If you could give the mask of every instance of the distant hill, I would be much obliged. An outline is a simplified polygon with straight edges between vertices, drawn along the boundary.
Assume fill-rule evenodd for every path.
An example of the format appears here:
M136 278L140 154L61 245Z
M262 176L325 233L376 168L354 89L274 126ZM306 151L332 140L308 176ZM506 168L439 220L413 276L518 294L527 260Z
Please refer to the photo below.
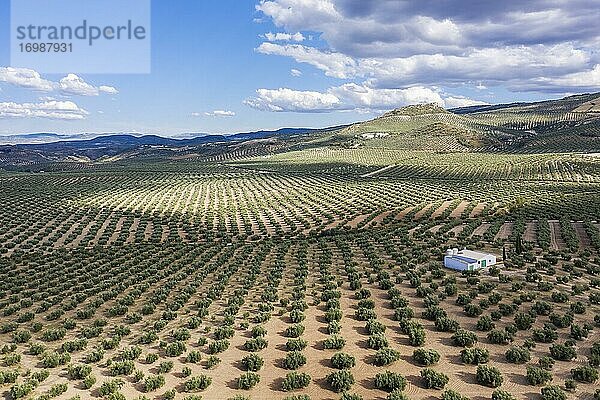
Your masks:
M257 131L227 135L183 134L184 138L170 138L153 135L121 134L95 135L90 134L72 135L59 135L51 133L39 133L28 135L15 135L4 140L12 140L15 144L0 146L0 168L20 167L40 170L51 164L60 163L90 165L150 159L176 160L187 159L214 161L228 161L304 149L330 147L350 148L365 147L376 152L378 148L443 152L580 152L591 153L600 152L600 93L569 96L562 99L528 103L517 103L466 107L447 110L436 104L420 104L398 108L371 120L348 125L320 129L298 128L284 128L273 131Z
M157 157L181 157L187 154L200 157L204 154L213 155L219 152L227 152L232 144L261 140L270 138L281 140L295 136L340 129L340 126L320 129L306 128L284 128L272 131L267 130L226 135L185 134L192 137L184 139L170 138L154 135L110 134L97 136L89 134L71 135L61 135L50 133L41 133L9 136L9 140L28 143L21 143L0 145L0 165L25 166L59 162L86 162L128 159L138 157L142 158Z
M525 149L541 151L541 143L547 148L568 151L597 151L600 128L600 93L570 96L562 99L528 103L517 103L466 107L447 110L435 104L426 104L403 107L386 113L375 119L354 124L340 131L339 135L355 146L367 145L403 149L447 151L479 151L485 149L493 151L521 151ZM559 146L561 140L563 145Z

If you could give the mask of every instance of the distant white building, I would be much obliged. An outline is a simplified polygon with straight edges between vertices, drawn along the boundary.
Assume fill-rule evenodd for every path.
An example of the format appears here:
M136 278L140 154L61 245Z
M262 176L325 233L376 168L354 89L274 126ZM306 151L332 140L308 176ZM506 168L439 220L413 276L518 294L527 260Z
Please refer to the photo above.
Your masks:
M492 254L464 249L465 250L460 250L456 249L448 249L445 254L444 259L444 266L448 268L460 271L469 270L467 271L472 271L491 266L496 264L497 261L496 256Z

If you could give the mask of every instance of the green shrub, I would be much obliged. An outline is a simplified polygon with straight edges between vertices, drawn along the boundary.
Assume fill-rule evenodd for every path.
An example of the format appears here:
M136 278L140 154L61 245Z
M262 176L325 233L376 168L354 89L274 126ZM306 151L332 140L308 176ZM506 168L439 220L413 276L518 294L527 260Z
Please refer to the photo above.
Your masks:
M438 317L435 321L435 326L438 331L445 332L457 332L460 328L460 324L455 320L451 319L447 317Z
M120 379L114 379L110 381L103 382L99 389L99 394L102 396L107 396L116 392L122 388L125 382Z
M425 330L422 325L418 324L419 323L415 323L410 325L407 333L410 345L417 347L422 346L425 344L426 335Z
M96 378L95 376L90 374L84 379L83 384L84 389L90 389L96 382Z
M420 373L423 384L425 388L432 389L443 389L446 384L447 384L449 380L448 376L442 373L433 370L429 368L424 368Z
M496 389L492 394L492 400L516 400L516 398L510 393L506 391L498 389Z
M372 319L366 322L366 330L369 335L382 334L386 331L386 326L382 323L374 319Z
M311 400L311 397L307 395L303 394L297 394L299 395L294 395L285 397L284 400Z
M438 362L440 358L440 354L436 351L432 349L427 349L422 348L414 350L413 355L413 360L417 363L423 366L427 366L432 365Z
M351 386L355 383L354 378L351 372L347 370L341 370L330 373L331 374L327 375L326 380L332 390L338 393L350 390Z
M54 351L48 351L43 354L41 362L44 368L54 368L68 363L71 361L71 357L69 353L58 353Z
M109 371L111 375L115 376L122 375L129 375L133 372L134 368L134 363L135 362L127 360L129 361L113 362L111 363L109 367Z
M311 381L311 377L306 373L300 373L293 371L295 372L288 373L282 382L282 390L288 392L286 391L290 391L304 388L308 386Z
M196 350L191 350L193 351L188 352L186 356L186 362L189 363L195 363L193 364L200 362L202 358L201 352Z
M306 364L306 358L301 352L297 351L288 352L283 362L283 368L290 370L295 370Z
M370 336L367 342L368 347L375 350L378 350L382 348L388 347L388 342L386 337L382 334L375 334Z
M374 357L374 364L378 366L384 366L389 365L396 361L400 359L401 354L397 351L390 348L385 348L377 351Z
M264 359L257 354L253 353L243 357L241 361L242 367L247 371L251 371L255 372L260 370L264 364Z
M165 348L165 354L169 357L176 357L181 356L185 351L186 353L186 347L185 343L180 341L176 341L176 342L169 343Z
M399 390L395 390L388 394L388 395L386 398L386 400L409 400L409 397L403 392Z
M164 376L160 375L152 375L146 377L143 382L143 388L144 392L150 392L156 390L160 388L165 385L165 380Z
M378 373L375 377L375 385L378 389L383 390L387 392L391 392L395 390L403 391L406 386L407 382L405 378L399 374L390 371L386 371L382 373Z
M518 364L522 364L531 360L530 351L523 347L511 347L506 351L505 356L508 361L512 363Z
M582 366L571 369L571 373L574 380L581 382L588 383L594 383L598 378L598 371L594 368L590 366Z
M206 364L206 368L209 369L216 367L221 361L222 360L218 357L214 355L210 355L207 359Z
M186 381L185 380L184 386L184 390L187 392L202 390L206 389L212 382L212 378L205 375L200 375L192 377Z
M559 344L555 344L550 347L550 353L552 357L556 360L565 361L569 361L573 359L577 356L576 352L574 348L569 346Z
M476 328L477 330L482 331L489 331L495 328L495 325L492 320L491 317L486 315L486 316L481 316L477 323Z
M453 390L447 389L449 390L444 391L441 398L443 400L469 400L469 398L465 396L463 396L459 393Z
M165 373L169 373L173 368L174 364L173 361L169 360L168 361L164 361L160 362L158 368L158 372L161 374Z
M209 345L209 349L208 349L210 354L217 354L223 352L229 348L229 344L230 344L228 340L222 339L224 340L218 340L210 343Z
M552 374L548 371L539 367L529 366L527 369L527 373L526 377L530 385L537 385L544 384L552 380Z
M477 343L477 336L472 332L461 329L457 330L452 337L453 345L464 347L470 347Z
M463 349L460 353L461 359L464 363L469 364L476 365L486 363L489 361L489 352L487 349L479 348L469 348Z
M35 386L34 382L27 381L21 384L14 384L10 389L10 395L12 399L17 399L25 397L29 395L35 388Z
M504 330L493 330L488 333L487 338L491 343L496 344L506 345L512 342L513 341L513 337L508 331Z
M31 338L31 334L30 331L26 330L17 330L17 331L13 333L12 338L13 342L16 343L20 344L28 342Z
M295 324L286 328L285 332L284 330L284 334L286 337L293 338L297 338L301 336L304 332L305 331L305 327L303 325L299 324Z
M229 326L223 326L221 327L217 327L214 331L215 339L218 340L228 339L232 337L233 337L235 332L233 328Z
M478 383L482 385L494 388L498 387L502 384L503 380L502 374L500 372L496 367L492 367L485 365L479 365L477 368L476 378Z
M349 354L340 352L334 354L331 359L331 363L334 368L339 369L348 369L354 367L356 363L355 357Z
M541 389L542 400L566 400L567 398L566 394L564 392L559 386L551 385L552 386L548 386Z
M260 377L257 373L251 372L247 372L243 374L237 379L237 385L238 389L250 390L248 389L250 389L260 382Z
M150 353L146 355L145 359L145 363L150 364L154 363L155 362L159 359L159 355L155 353Z
M342 349L345 345L346 341L343 337L337 335L333 335L323 341L323 345L325 349L334 349L338 350Z
M261 325L257 325L252 328L251 333L253 338L262 337L266 336L267 334L267 330Z
M303 339L298 338L296 339L288 339L286 343L286 350L289 351L300 351L305 349L307 345L307 341Z
M256 337L258 338L254 338L247 340L244 344L244 349L247 351L255 352L264 349L268 346L268 341L266 340L262 337Z
M327 322L332 322L339 321L341 320L343 315L341 310L338 308L335 308L328 310L325 315L325 318ZM301 322L299 321L292 321L295 322Z

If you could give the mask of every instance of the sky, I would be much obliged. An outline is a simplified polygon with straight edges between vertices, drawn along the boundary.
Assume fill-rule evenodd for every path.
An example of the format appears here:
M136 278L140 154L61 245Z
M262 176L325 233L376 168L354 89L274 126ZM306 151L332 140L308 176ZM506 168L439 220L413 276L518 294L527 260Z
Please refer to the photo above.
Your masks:
M600 91L600 0L517 0L491 1L469 0L235 0L206 1L188 0L152 0L150 74L87 74L69 70L61 74L45 74L21 65L12 69L9 50L10 26L9 0L0 0L0 135L39 132L72 133L130 132L180 136L192 133L231 133L285 127L324 127L370 119L386 111L409 104L435 102L447 108L479 104L542 100L576 93Z

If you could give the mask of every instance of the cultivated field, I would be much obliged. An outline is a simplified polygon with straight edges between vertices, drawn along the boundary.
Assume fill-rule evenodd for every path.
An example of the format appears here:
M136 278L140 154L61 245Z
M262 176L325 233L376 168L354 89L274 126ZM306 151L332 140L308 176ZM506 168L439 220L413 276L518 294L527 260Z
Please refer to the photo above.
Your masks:
M600 355L600 158L594 156L597 138L584 136L574 146L588 146L584 153L570 147L561 150L542 133L514 151L505 151L491 139L510 130L539 129L557 123L580 124L584 116L559 110L550 114L542 107L538 117L521 120L518 111L483 112L474 117L441 113L428 129L422 115L387 114L401 133L386 128L390 122L379 120L274 146L269 141L234 147L219 154L196 152L184 155L138 159L117 158L93 163L49 163L24 172L14 169L0 173L0 395L10 399L309 399L564 399L597 399ZM442 255L448 247L468 247L508 256L496 267L466 275L442 268ZM365 131L389 132L374 139L361 139ZM439 123L455 125L451 134ZM478 127L496 124L498 132Z

